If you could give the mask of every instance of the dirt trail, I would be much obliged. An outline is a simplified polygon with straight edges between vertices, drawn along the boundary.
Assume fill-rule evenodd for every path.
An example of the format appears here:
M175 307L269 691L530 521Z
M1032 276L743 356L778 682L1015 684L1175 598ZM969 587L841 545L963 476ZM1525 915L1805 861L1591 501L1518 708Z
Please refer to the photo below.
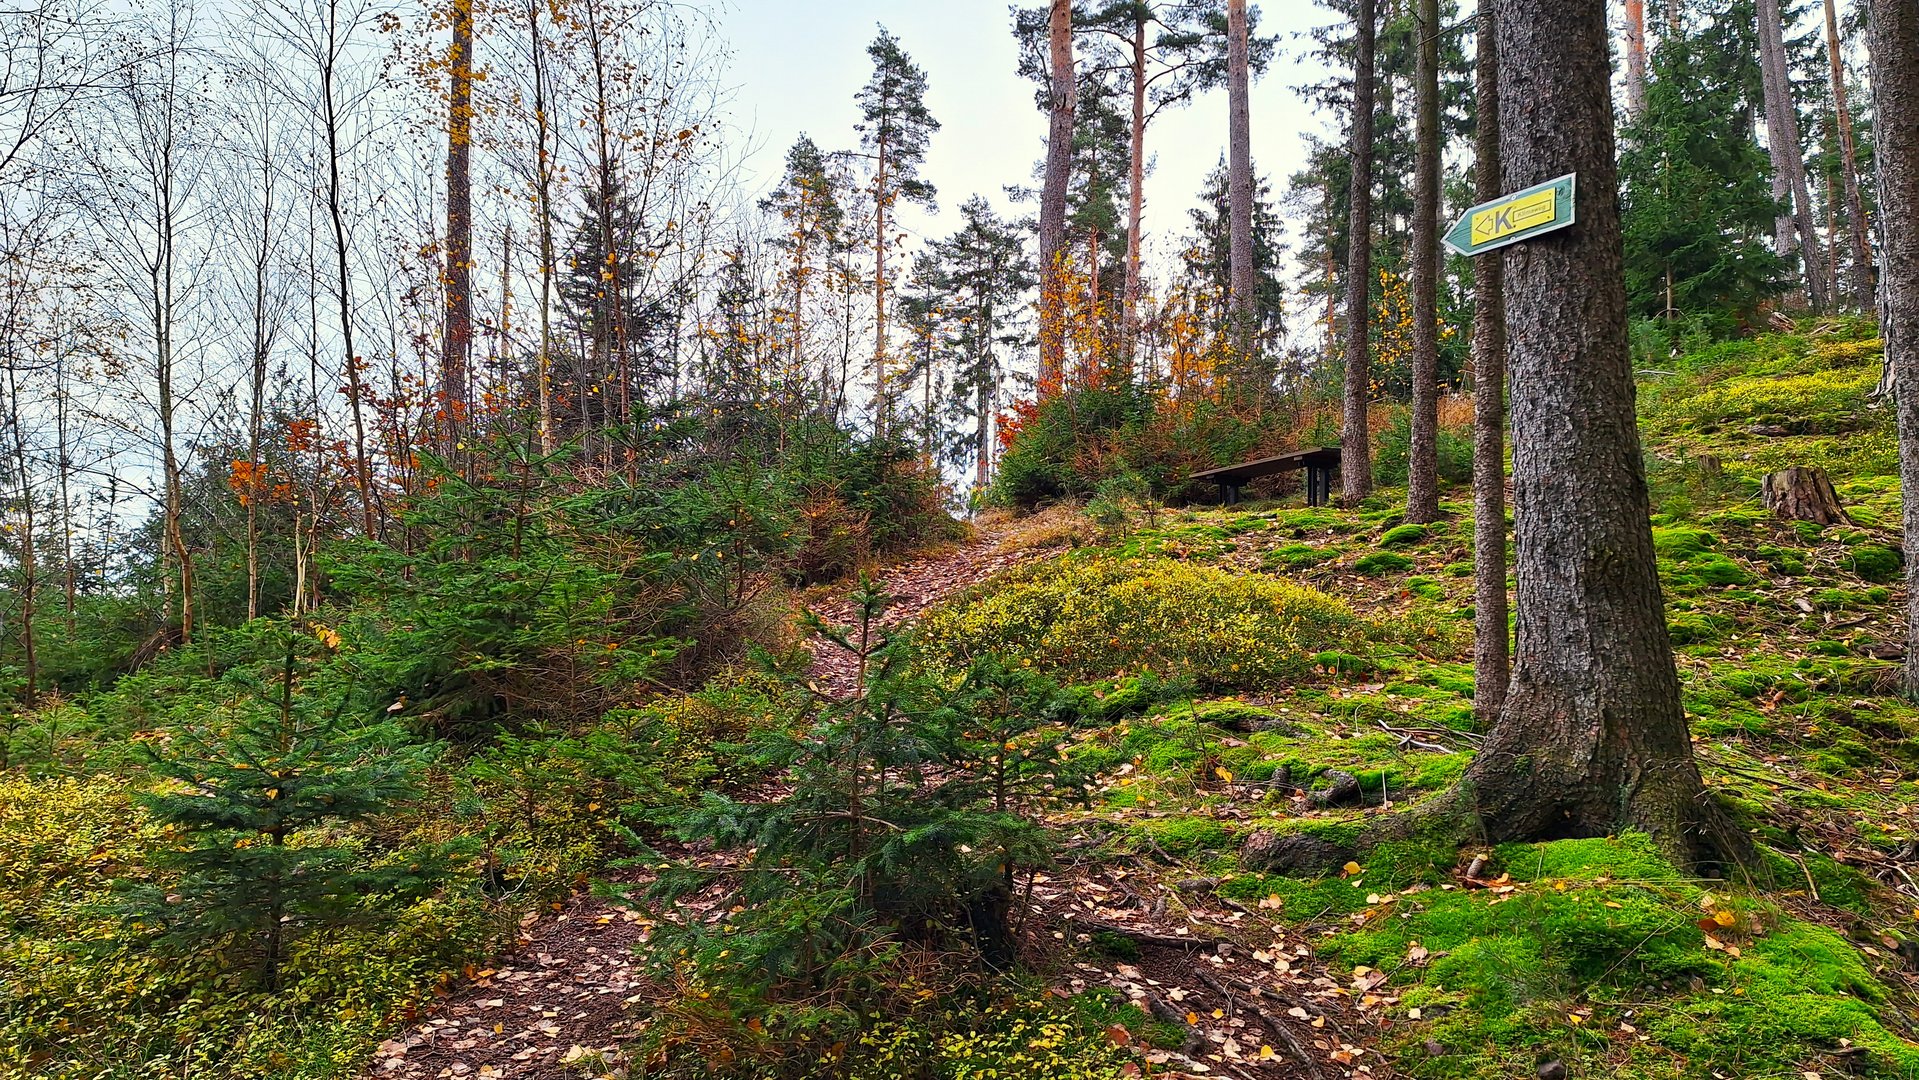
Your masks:
M878 572L875 577L892 599L880 622L894 627L917 617L928 608L1002 570L1046 553L1007 549L1004 528L982 527L966 543L901 562ZM834 698L850 696L858 690L857 660L827 643L813 641L814 657L808 678L821 693ZM837 586L829 600L816 606L815 611L830 624L846 626L855 618L854 606L847 598L851 585Z
M1341 985L1317 959L1301 930L1285 931L1252 909L1211 895L1211 881L1165 881L1177 868L1135 864L1133 870L1089 863L1038 875L1025 889L1021 947L1060 995L1103 986L1190 1034L1179 1049L1140 1049L1159 1074L1274 1080L1389 1077L1390 1066L1369 1048L1383 1015L1369 995L1365 1009L1352 1000L1372 987ZM636 948L644 944L650 924L641 913L584 892L522 921L517 944L452 987L419 1018L380 1046L363 1080L554 1080L627 1075L629 1047L645 1020L630 1004L642 987ZM987 528L960 546L904 561L877 575L894 599L882 622L896 626L989 576L1045 552L1009 550L1003 529ZM843 697L857 691L856 664L839 650L819 646L808 677L822 693ZM1138 953L1129 961L1082 951L1095 932L1134 938ZM844 625L854 614L844 585L814 607L829 622ZM1138 1034L1116 1031L1112 1037L1128 1042Z

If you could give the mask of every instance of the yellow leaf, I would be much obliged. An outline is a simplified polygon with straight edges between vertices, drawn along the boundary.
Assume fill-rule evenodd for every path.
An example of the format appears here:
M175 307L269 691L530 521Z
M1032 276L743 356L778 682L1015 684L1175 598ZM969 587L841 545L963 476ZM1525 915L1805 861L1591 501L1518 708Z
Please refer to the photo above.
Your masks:
M1348 876L1356 875L1362 871L1362 867L1357 862L1349 861L1342 869L1343 875Z
M1223 767L1216 767L1214 771L1221 780L1230 784L1233 780L1233 775L1230 771Z

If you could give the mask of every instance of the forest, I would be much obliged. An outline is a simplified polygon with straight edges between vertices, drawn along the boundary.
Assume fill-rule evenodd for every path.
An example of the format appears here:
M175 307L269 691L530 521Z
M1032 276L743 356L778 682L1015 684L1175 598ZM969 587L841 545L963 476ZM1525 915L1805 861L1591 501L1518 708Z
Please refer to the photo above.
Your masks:
M1236 1080L1802 1080L1919 1077L1919 500L1919 146L1919 6L1909 0L977 0L800 5L745 0L13 0L0 27L0 1080L1004 1080L1230 1077Z

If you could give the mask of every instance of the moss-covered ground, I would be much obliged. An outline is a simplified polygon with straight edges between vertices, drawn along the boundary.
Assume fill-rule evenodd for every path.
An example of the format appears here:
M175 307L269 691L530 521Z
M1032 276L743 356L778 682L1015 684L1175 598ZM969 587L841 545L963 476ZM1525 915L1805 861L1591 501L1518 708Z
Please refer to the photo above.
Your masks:
M924 639L954 655L997 650L1077 685L1078 714L1062 721L1074 755L1101 775L1094 805L1062 816L1060 827L1100 838L1106 863L1215 889L1216 909L1308 946L1365 1028L1373 1067L1418 1077L1517 1077L1556 1061L1575 1077L1919 1076L1918 948L1919 710L1892 692L1903 627L1896 468L1890 411L1873 400L1880 350L1858 324L1830 323L1707 350L1645 377L1640 392L1659 564L1696 752L1710 787L1755 839L1760 861L1725 881L1688 880L1662 861L1646 838L1631 835L1483 849L1449 836L1378 849L1336 874L1309 880L1242 871L1238 848L1257 829L1351 839L1366 820L1446 788L1468 764L1480 732L1471 706L1472 527L1462 491L1435 525L1406 526L1394 491L1347 510L1284 502L1158 512L984 586L921 622ZM1757 498L1765 471L1810 464L1829 471L1855 524L1822 528L1776 520ZM1350 776L1358 797L1323 797ZM1098 595L1129 597L1100 609Z

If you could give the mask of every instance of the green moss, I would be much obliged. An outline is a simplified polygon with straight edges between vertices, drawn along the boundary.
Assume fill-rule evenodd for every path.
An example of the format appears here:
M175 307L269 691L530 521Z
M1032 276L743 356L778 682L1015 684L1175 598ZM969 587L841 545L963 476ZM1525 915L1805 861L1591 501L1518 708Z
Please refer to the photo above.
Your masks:
M1730 558L1716 552L1707 552L1690 557L1685 564L1688 571L1703 584L1720 586L1744 585L1752 582L1754 578Z
M1353 568L1355 572L1366 575L1375 576L1404 572L1413 568L1415 564L1413 560L1405 556L1390 552L1374 552L1363 556L1356 561Z
M1335 650L1329 650L1314 654L1314 665L1323 670L1349 676L1364 674L1376 669L1376 665L1371 661L1348 653Z
M1432 579L1424 577L1414 577L1408 579L1405 584L1405 588L1413 595L1427 600L1442 601L1449 597L1443 585Z
M1851 549L1848 567L1860 577L1872 582L1891 582L1899 577L1902 560L1899 553L1889 548L1874 544L1861 544Z
M1428 527L1420 524L1402 524L1390 529L1383 534L1379 541L1380 546L1390 548L1412 546L1424 542L1429 534Z
M1673 612L1668 619L1668 631L1674 644L1681 645L1710 643L1722 640L1730 623L1728 618L1692 612Z
M1225 824L1213 818L1190 816L1181 816L1147 820L1136 827L1167 853L1175 855L1189 855L1206 851L1223 851L1233 847L1235 833Z
M1659 556L1680 561L1708 551L1718 546L1718 538L1712 533L1704 529L1689 527L1655 527L1653 533L1655 550Z

